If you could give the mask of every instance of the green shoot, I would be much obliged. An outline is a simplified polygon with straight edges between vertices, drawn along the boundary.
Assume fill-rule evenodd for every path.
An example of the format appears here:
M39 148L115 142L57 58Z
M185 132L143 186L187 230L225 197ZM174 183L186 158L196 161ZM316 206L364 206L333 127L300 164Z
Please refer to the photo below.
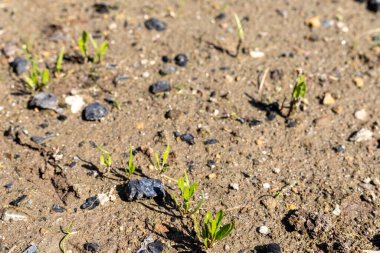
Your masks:
M163 172L167 171L168 168L167 161L170 151L170 145L167 145L167 146L162 156L162 158L160 158L158 152L156 152L154 153L155 159L155 168L161 172Z
M245 35L243 27L239 18L236 13L234 15L237 28L237 31L238 41L244 41L244 35Z
M203 242L206 249L212 248L218 240L220 241L229 235L234 228L234 223L222 225L223 216L224 218L223 210L220 210L213 219L211 212L207 211L206 215L203 222L201 229L200 230L199 226L195 216L194 221L194 227L196 231L201 238Z
M65 47L64 49L64 47L61 49L56 62L55 73L55 74L59 74L60 73L62 69L62 65L64 54Z
M30 93L33 93L38 90L43 90L48 84L50 80L50 74L48 69L40 70L37 65L33 58L30 58L30 62L32 66L31 73L30 71L29 76L25 77L25 85L27 89L28 89Z
M307 88L305 78L303 74L299 74L297 78L296 84L293 89L292 94L292 99L291 99L289 112L287 117L290 117L295 109L296 110L297 110L302 100L306 95Z
M100 63L102 60L107 51L109 44L109 42L107 41L103 42L100 47L99 47L97 42L95 41L91 35L90 34L90 38L89 36L92 45L95 51L94 62L96 63Z
M133 152L132 145L130 145L129 153L129 157L128 168L126 168L126 174L128 174L130 178L131 177L133 173L134 173L136 168L136 164L133 161L134 155L133 157Z
M97 146L97 147L101 153L99 157L100 164L103 166L104 166L104 171L106 174L111 167L112 165L112 158L109 152L99 146Z
M63 232L65 235L61 240L59 244L59 247L62 253L66 253L65 243L71 235L72 234L76 233L71 230L73 222L71 222L64 228L61 227L62 234Z
M78 45L84 59L87 60L88 56L88 39L89 35L88 32L84 31L83 30L81 38L78 39Z

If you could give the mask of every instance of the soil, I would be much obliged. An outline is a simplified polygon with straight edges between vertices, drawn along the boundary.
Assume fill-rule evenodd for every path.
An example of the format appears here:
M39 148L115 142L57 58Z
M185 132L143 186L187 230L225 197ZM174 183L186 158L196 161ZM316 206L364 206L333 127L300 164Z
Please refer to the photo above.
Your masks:
M150 235L164 243L166 252L202 252L202 245L196 237L191 219L178 217L178 213L164 201L155 199L126 201L123 194L128 179L120 169L127 163L129 144L136 149L137 172L132 178L150 177L161 180L170 194L179 194L175 184L153 169L148 156L153 150L162 153L168 143L171 148L169 168L163 175L178 179L187 170L191 180L200 184L198 195L203 191L208 199L200 212L225 210L225 222L234 221L236 226L230 235L208 252L250 252L272 243L280 244L283 252L359 252L363 250L379 250L380 218L380 85L379 14L367 11L364 4L347 0L318 1L314 0L190 1L108 1L106 6L94 8L93 0L27 1L2 0L0 4L0 47L14 48L15 52L1 55L0 80L0 130L5 134L0 139L0 200L2 213L10 210L26 213L27 221L0 221L0 252L21 252L33 243L42 252L60 252L59 244L64 235L60 229L73 222L73 233L66 242L66 249L72 252L84 252L84 243L99 243L101 252L136 252L145 238ZM55 112L26 108L31 95L25 94L21 79L10 71L9 62L15 57L24 55L21 46L26 43L40 63L53 69L59 51L63 46L67 55L79 53L76 41L85 29L100 41L109 40L110 47L102 63L95 66L96 71L89 75L92 63L64 61L62 76L53 79L45 90L57 96L65 110L62 117ZM106 106L110 112L102 121L84 121L80 113L74 114L64 104L64 98L71 94L80 94L88 104L98 101ZM278 109L285 97L288 105L296 77L296 68L305 72L307 87L306 98L291 119L286 119ZM114 162L112 171L102 177L97 144L111 153ZM85 200L98 194L112 195L111 200L90 210L80 208ZM160 76L160 68L175 66L174 57L181 52L188 57L188 63L171 74ZM149 85L162 80L171 83L172 91L156 95L149 93ZM237 36L234 13L238 14L245 32L245 38L236 57ZM152 17L165 22L167 27L165 31L147 30L143 22ZM369 140L361 142L348 141L351 135L364 127L374 133ZM46 136L53 136L40 145L31 141L31 136ZM360 121L353 114L362 108L367 112L368 118ZM116 98L120 105L119 110L104 100L110 97ZM194 137L194 143L183 141L180 136L188 133ZM270 229L269 235L259 234L258 228L264 225ZM305 22L315 15L317 21L312 29ZM325 93L330 93L334 101L323 104ZM51 210L54 203L64 208L62 213ZM363 87L355 86L354 78L362 78ZM127 80L112 82L118 75L127 76ZM217 139L216 143L209 145L203 143L210 139ZM267 72L261 92L258 86ZM162 56L169 56L169 64L162 61ZM226 16L219 19L214 18L224 12ZM215 161L215 167L208 165L210 160Z

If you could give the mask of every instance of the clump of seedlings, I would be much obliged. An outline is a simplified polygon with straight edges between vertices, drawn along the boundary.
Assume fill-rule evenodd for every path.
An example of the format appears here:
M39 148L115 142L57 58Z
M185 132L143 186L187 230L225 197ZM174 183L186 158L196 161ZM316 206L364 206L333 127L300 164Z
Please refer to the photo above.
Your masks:
M97 146L97 147L101 153L99 157L99 161L100 163L103 167L103 173L107 174L109 170L110 171L112 164L112 158L109 152L103 148L99 146Z
M90 41L92 45L95 52L95 54L91 61L94 63L101 63L103 58L105 55L107 51L109 45L109 41L104 41L99 47L99 45L94 39L91 34L85 31L83 31L81 36L78 40L78 45L81 53L86 62L89 58L89 51L88 42Z
M220 241L227 237L234 228L234 223L230 223L228 224L222 225L222 221L224 216L223 210L220 210L214 217L210 211L207 211L206 215L200 228L195 216L194 221L194 226L196 231L198 235L202 240L206 249L212 248L218 240Z
M44 89L48 84L50 80L50 74L48 69L39 69L36 62L35 61L32 57L28 58L28 59L31 64L32 67L30 72L28 76L25 77L25 85L29 92L33 94L35 91L39 91Z
M298 110L303 99L305 98L307 89L305 77L302 73L299 73L297 79L296 83L293 89L290 103L288 113L284 116L287 118L291 118ZM281 108L285 107L282 104Z
M170 150L170 145L167 145L163 154L162 153L162 157L160 157L158 152L155 152L154 154L155 160L154 165L155 169L161 172L161 173L166 172L169 166L168 167L167 161L169 156Z
M132 145L130 145L129 153L129 157L128 166L125 171L128 176L131 177L135 171L136 167L136 165L133 161L134 157L133 152Z

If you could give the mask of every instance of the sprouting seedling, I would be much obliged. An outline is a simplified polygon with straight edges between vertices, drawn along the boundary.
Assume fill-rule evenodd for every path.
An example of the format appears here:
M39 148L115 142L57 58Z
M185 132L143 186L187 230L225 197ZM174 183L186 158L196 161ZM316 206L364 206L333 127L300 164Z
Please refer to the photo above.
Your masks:
M102 60L107 51L109 44L109 42L108 41L104 41L101 45L100 47L99 47L97 42L95 41L91 35L89 36L92 46L93 46L95 51L94 62L96 63L100 63Z
M63 59L64 55L65 48L64 47L62 48L61 49L57 58L55 70L55 74L59 74L61 72L62 68Z
M165 150L162 156L162 158L160 158L158 152L156 152L154 153L155 159L155 165L156 169L160 171L161 172L165 172L168 168L167 161L169 156L170 150L170 145L167 145Z
M183 216L195 214L202 206L205 200L204 196L202 195L201 201L200 199L195 207L196 208L191 208L191 201L194 196L197 189L198 189L199 185L198 183L190 183L187 173L185 171L184 177L182 177L178 180L176 180L166 176L165 177L172 181L176 181L181 193L181 197L182 203L179 203L175 197L175 196L171 195L171 196L175 203L177 207L177 208Z
M104 171L106 174L111 167L112 165L112 158L110 154L107 150L104 149L99 146L97 146L101 153L99 157L100 164L104 166Z
M130 145L129 153L129 157L128 168L126 168L126 172L129 176L130 177L131 177L133 173L134 173L136 168L136 164L133 161L134 157L133 152L132 145Z
M227 237L234 228L234 223L230 223L228 224L222 225L222 221L224 216L223 210L220 210L213 219L212 213L208 210L202 224L202 226L200 230L197 220L195 215L194 218L194 222L195 230L201 238L203 242L206 249L213 247L217 241L220 241Z
M88 40L89 36L88 32L84 31L83 30L82 35L78 40L78 45L84 59L87 60L88 56Z
M242 42L243 40L244 42L244 35L245 35L243 27L239 18L237 14L235 12L234 16L237 28L237 32L238 40Z
M73 222L70 222L67 226L63 228L61 226L61 230L65 235L61 240L59 244L59 247L62 253L66 253L65 243L72 234L76 233L71 230Z
M30 71L29 76L25 77L25 85L29 92L34 93L35 91L44 89L48 84L50 80L50 74L48 69L40 70L37 65L34 59L30 58L30 62L32 66L31 73Z
M290 104L289 112L287 117L291 116L291 115L295 109L296 111L298 107L303 98L306 96L307 87L306 86L305 76L304 75L300 73L297 78L297 80L292 92L292 96Z

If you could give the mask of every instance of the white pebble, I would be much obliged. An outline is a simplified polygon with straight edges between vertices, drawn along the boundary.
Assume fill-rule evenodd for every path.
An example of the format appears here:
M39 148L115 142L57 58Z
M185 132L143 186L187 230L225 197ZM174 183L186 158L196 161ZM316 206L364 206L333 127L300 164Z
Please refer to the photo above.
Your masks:
M264 189L268 189L272 186L268 183L264 183L263 186Z
M72 113L76 113L80 112L83 107L84 107L85 103L83 97L82 97L79 95L72 95L74 96L69 96L65 98L65 103L70 106L71 110Z
M339 205L337 203L335 207L335 208L332 213L337 216L339 216L341 214L341 210Z
M231 189L236 190L238 191L239 189L239 184L237 183L230 183L229 186Z
M373 132L367 129L363 128L357 132L352 136L351 136L349 140L355 142L361 142L366 141L371 139L373 135Z
M266 226L260 226L258 232L259 230L259 233L266 235L270 233L270 231L268 227Z
M365 109L363 109L356 111L354 114L355 118L362 121L366 121L368 116L367 111L366 113Z

